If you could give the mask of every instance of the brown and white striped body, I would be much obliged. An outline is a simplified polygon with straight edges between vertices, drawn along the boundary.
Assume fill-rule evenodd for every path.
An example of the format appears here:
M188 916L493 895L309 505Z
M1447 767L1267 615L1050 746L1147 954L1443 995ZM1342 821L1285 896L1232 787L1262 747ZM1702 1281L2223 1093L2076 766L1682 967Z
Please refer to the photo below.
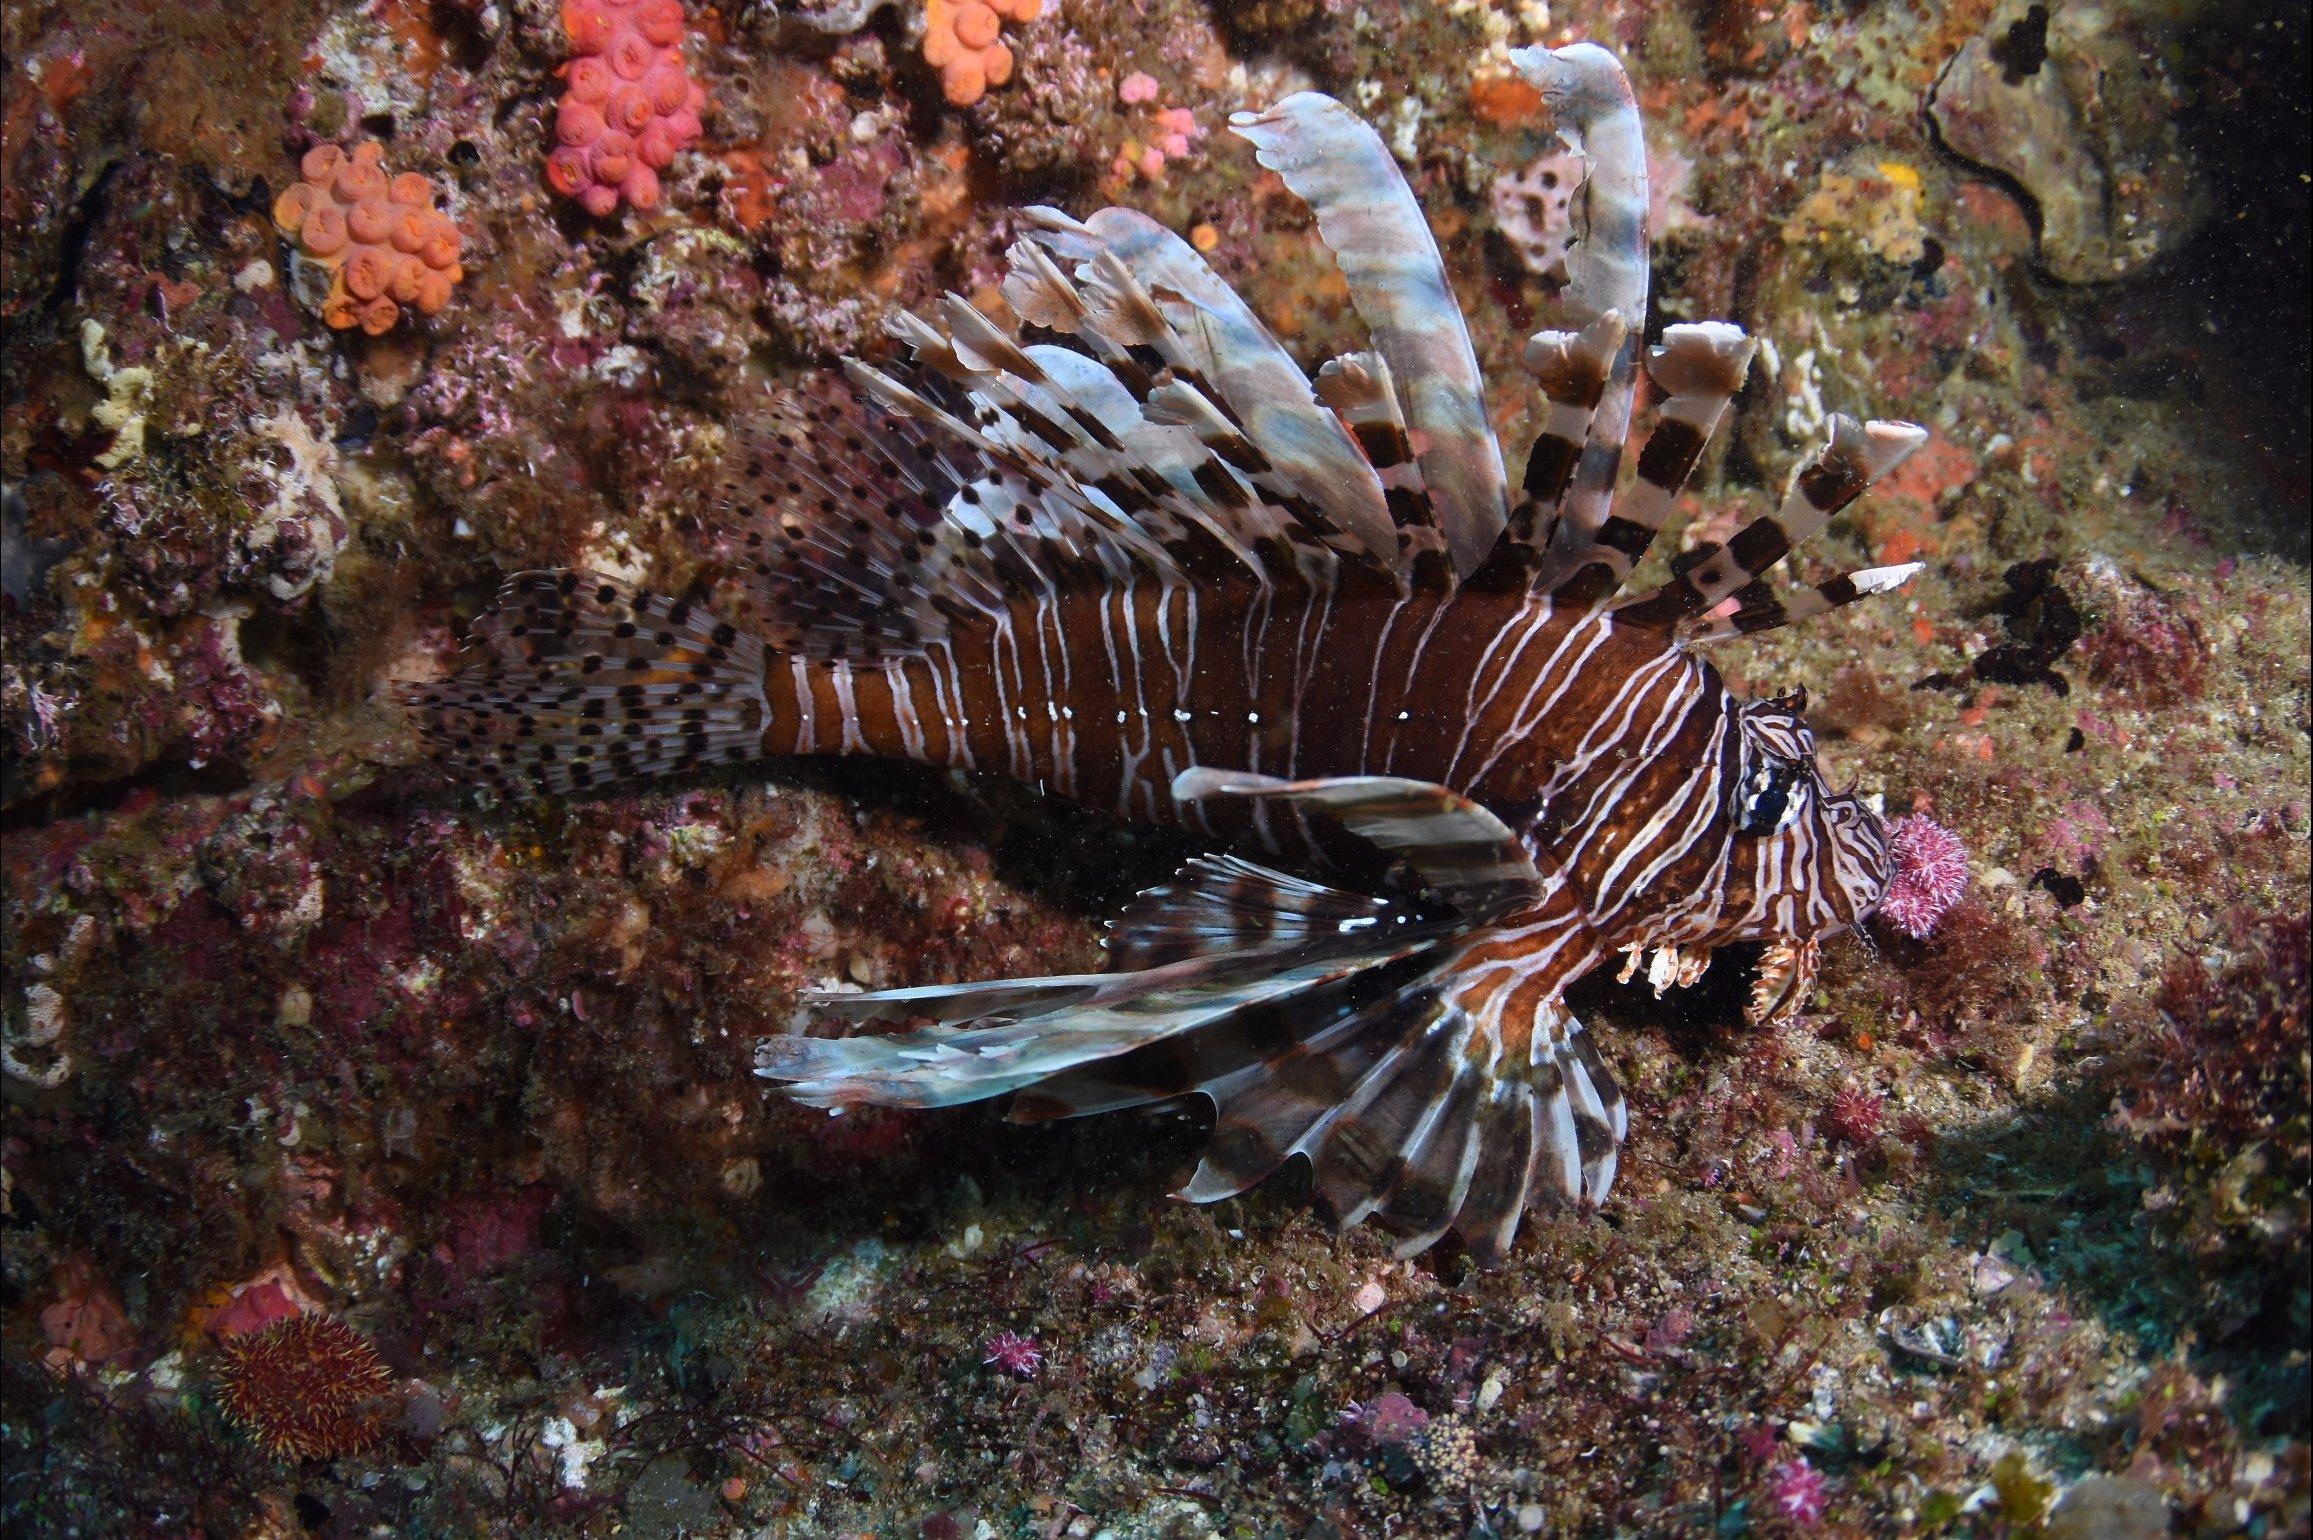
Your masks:
M579 573L521 574L475 629L476 666L411 696L447 758L483 780L556 792L766 755L880 755L1009 776L1130 819L1174 824L1261 859L1201 857L1116 922L1110 973L822 997L830 1016L913 1028L893 1035L766 1039L759 1070L805 1101L934 1105L1016 1092L1016 1116L1074 1115L1201 1093L1218 1110L1214 1138L1184 1197L1225 1197L1301 1155L1342 1222L1378 1217L1418 1250L1453 1228L1480 1257L1500 1256L1533 1195L1603 1202L1626 1120L1611 1074L1562 1001L1566 987L1612 954L1653 954L1656 985L1693 977L1716 944L1768 941L1758 1011L1781 1011L1804 992L1818 941L1859 924L1883 895L1889 857L1877 818L1823 784L1797 701L1735 702L1696 645L1777 625L1892 587L1912 569L1866 572L1778 599L1763 574L1919 443L1918 429L1840 419L1783 504L1650 594L1620 593L1741 383L1753 345L1729 325L1670 327L1646 364L1662 402L1633 485L1615 502L1646 301L1644 160L1635 104L1612 56L1581 46L1518 57L1594 164L1565 304L1579 330L1536 334L1524 359L1549 408L1517 489L1506 483L1469 340L1420 210L1381 141L1337 103L1305 92L1235 126L1315 213L1374 343L1307 374L1185 242L1136 213L1031 211L1003 291L1024 328L1005 329L957 299L892 328L913 355L786 399L735 460L720 521L746 621ZM1358 851L1410 875L1363 892L1286 873L1352 870Z

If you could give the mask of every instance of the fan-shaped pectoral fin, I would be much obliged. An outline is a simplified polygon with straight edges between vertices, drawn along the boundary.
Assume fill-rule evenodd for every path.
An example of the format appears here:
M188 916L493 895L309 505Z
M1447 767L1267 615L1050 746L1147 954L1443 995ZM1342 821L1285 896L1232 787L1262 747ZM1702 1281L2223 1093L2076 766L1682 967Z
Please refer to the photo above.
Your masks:
M1549 873L1531 902L1470 933L1423 984L1420 1010L1394 1001L1395 1040L1381 1052L1368 1043L1361 1073L1291 1147L1312 1159L1317 1189L1344 1226L1374 1217L1398 1235L1400 1254L1412 1255L1456 1228L1481 1264L1504 1256L1536 1191L1592 1206L1607 1196L1626 1122L1615 1081L1563 1006L1561 993L1603 954L1573 889Z
M1488 1262L1506 1253L1528 1203L1557 1201L1592 1207L1602 1204L1610 1191L1627 1127L1626 1103L1597 1047L1564 1004L1564 992L1601 959L1603 949L1570 888L1558 881L1542 901L1473 937L1454 965L1449 1006L1472 1022L1471 1053L1481 1063L1489 1085L1486 1147L1454 1223L1475 1256Z

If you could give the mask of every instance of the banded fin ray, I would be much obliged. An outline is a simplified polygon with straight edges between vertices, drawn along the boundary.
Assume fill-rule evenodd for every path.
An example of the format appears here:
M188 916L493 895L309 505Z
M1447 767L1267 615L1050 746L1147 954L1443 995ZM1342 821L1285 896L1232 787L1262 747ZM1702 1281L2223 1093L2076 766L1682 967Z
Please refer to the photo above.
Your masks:
M785 1093L814 1105L837 1106L855 1102L920 1107L949 1105L1001 1095L1420 953L1447 938L1457 923L1439 916L1384 927L1349 894L1316 894L1314 885L1241 862L1229 874L1241 922L1235 932L1214 924L1210 905L1203 945L1166 962L1131 971L807 996L806 1003L857 1023L930 1020L929 1026L901 1034L830 1039L777 1035L757 1044L757 1074L784 1082ZM1170 926L1180 906L1169 900L1142 912L1153 923ZM1276 895L1279 915L1251 924L1265 894ZM1152 951L1167 944L1161 936L1126 951Z
M1863 425L1842 414L1832 415L1830 440L1798 470L1778 511L1745 523L1726 544L1646 596L1617 607L1616 616L1622 623L1671 629L1682 625L1759 580L1796 547L1859 497L1870 485L1908 459L1927 439L1926 429L1907 423L1876 421Z
M1677 497L1725 416L1728 405L1741 387L1756 345L1739 327L1725 323L1677 324L1665 330L1662 345L1649 351L1649 381L1664 398L1638 457L1636 477L1586 547L1562 557L1554 550L1534 582L1564 603L1587 606L1613 596L1662 530Z
M1564 579L1580 567L1607 523L1634 403L1638 344L1645 322L1649 284L1648 175L1641 120L1627 77L1612 54L1594 44L1582 43L1554 50L1536 47L1511 51L1511 61L1542 96L1556 118L1561 136L1585 158L1589 170L1578 198L1578 238L1568 254L1569 285L1562 298L1568 318L1583 329L1612 315L1626 328L1585 429L1583 445L1544 538L1546 553L1540 587Z
M1203 855L1191 859L1171 881L1143 892L1111 923L1105 943L1111 969L1130 973L1193 957L1294 947L1328 934L1341 935L1370 930L1410 918L1403 909L1385 900L1283 873L1233 855Z
M1259 163L1278 174L1315 215L1321 239L1335 255L1352 300L1395 379L1424 479L1457 576L1466 578L1486 559L1507 519L1506 481L1501 455L1490 424L1474 350L1427 221L1390 152L1372 128L1336 100L1302 91L1260 112L1234 114L1231 129L1254 145Z
M1707 618L1692 623L1680 634L1691 644L1700 645L1795 624L1860 600L1899 589L1925 568L1922 562L1859 570L1784 596L1767 589L1743 602L1731 613L1715 619Z
M1520 500L1511 508L1505 532L1492 557L1487 577L1502 586L1531 584L1555 525L1600 402L1624 345L1628 327L1620 311L1608 310L1576 332L1545 330L1530 336L1521 354L1521 366L1542 389L1548 408L1522 473Z
M1236 291L1217 276L1189 243L1137 210L1109 207L1080 222L1049 208L1028 208L1033 238L1068 259L1084 262L1105 249L1134 274L1177 330L1202 342L1206 378L1243 432L1274 467L1283 483L1385 568L1396 563L1396 541L1381 482L1339 419L1318 405L1301 365L1283 348Z
M1402 858L1429 884L1475 919L1541 891L1544 878L1517 837L1488 809L1440 785L1398 777L1361 776L1292 781L1251 773L1198 767L1183 772L1173 781L1173 795L1183 802L1218 796L1282 799L1317 809L1393 857Z
M1377 352L1363 349L1328 361L1319 371L1315 388L1318 399L1335 412L1353 435L1382 486L1388 515L1395 527L1395 567L1402 576L1417 583L1436 581L1451 573L1451 563L1419 465L1386 358Z

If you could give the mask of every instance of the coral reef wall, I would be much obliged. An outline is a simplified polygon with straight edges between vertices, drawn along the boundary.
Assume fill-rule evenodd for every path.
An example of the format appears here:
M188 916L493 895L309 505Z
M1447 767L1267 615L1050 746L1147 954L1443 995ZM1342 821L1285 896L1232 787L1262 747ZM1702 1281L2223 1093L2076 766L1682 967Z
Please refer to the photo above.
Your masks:
M11 0L0 11L0 829L5 839L0 1275L0 1525L12 1534L874 1534L967 1537L1445 1534L2305 1534L2308 1522L2308 559L2306 9L2196 0L1559 0L720 0L296 0L246 6ZM1539 1218L1503 1269L1328 1233L1288 1180L1211 1209L1169 1203L1196 1144L1196 1111L1021 1130L990 1109L829 1117L776 1101L748 1071L756 1038L800 1026L799 991L1097 967L1101 920L1186 848L1005 786L890 767L776 764L559 803L497 804L428 772L389 686L438 674L504 573L580 564L727 604L711 490L734 431L773 389L880 339L883 316L951 290L992 311L1014 203L1132 204L1184 233L1312 363L1360 335L1304 212L1223 128L1229 112L1316 87L1376 121L1447 251L1515 464L1535 421L1515 356L1553 312L1579 172L1506 50L1586 36L1626 57L1650 126L1657 327L1723 316L1766 339L1728 436L1677 513L1686 548L1769 505L1832 411L1918 420L1934 438L1804 574L1924 560L1904 594L1718 657L1743 691L1805 685L1834 776L1958 837L1966 890L1931 933L1839 941L1795 1022L1746 1030L1744 956L1661 1000L1603 986L1581 1003L1632 1096L1632 1145L1606 1214Z

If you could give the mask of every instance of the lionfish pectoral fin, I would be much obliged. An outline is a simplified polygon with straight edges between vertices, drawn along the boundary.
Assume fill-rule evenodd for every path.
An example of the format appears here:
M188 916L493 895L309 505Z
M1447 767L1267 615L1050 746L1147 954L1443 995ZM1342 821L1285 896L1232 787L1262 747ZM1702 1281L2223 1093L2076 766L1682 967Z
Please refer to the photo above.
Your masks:
M1396 777L1362 776L1291 781L1252 773L1198 767L1179 773L1171 786L1173 797L1184 802L1219 796L1272 798L1299 803L1324 814L1393 857L1400 858L1469 919L1482 919L1501 909L1531 900L1549 884L1517 837L1490 810L1438 784Z
M1285 1149L1311 1157L1319 1193L1344 1226L1373 1218L1397 1235L1401 1254L1414 1254L1456 1229L1477 1261L1491 1264L1507 1252L1528 1205L1537 1198L1594 1206L1606 1200L1628 1124L1623 1099L1601 1057L1562 1004L1562 990L1598 959L1595 937L1570 891L1561 884L1535 904L1464 936L1431 977L1393 1001L1384 1043L1369 1048L1370 1062L1347 1066L1360 1071ZM1262 1089L1241 1101L1222 1099L1214 1151L1243 1129Z
M1405 913L1387 905L1230 858L1199 858L1171 883L1143 895L1120 921L1111 954L1137 965L1125 971L809 996L806 1002L853 1022L929 1022L905 1033L832 1039L782 1035L758 1043L756 1072L799 1100L829 1106L858 1103L920 1107L951 1105L1044 1086L1060 1077L1253 1012L1283 1008L1302 995L1325 992L1433 947L1450 933L1452 922ZM1034 1103L1020 1110L1028 1118L1095 1109L1076 1106L1040 1113Z
M566 570L521 572L503 583L494 606L471 627L466 668L444 680L398 687L401 700L417 717L419 730L452 773L505 791L562 793L757 758L769 722L762 642L701 608L594 573Z
M1813 991L1819 965L1820 943L1813 939L1781 938L1769 945L1760 960L1752 992L1744 1012L1746 1023L1756 1028L1779 1025L1797 1014Z

